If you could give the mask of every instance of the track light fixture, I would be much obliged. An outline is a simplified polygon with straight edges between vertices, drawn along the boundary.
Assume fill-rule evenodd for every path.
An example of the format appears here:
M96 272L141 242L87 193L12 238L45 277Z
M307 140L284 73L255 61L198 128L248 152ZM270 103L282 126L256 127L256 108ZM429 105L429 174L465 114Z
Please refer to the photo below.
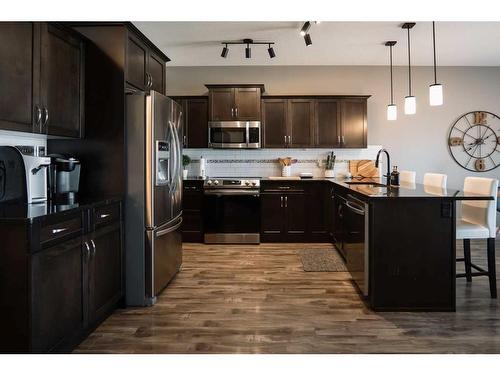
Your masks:
M268 43L268 53L270 58L274 58L275 57L275 53L273 48L270 43L269 45Z
M301 36L305 36L309 30L311 26L311 25L310 21L306 21L303 25L300 31L300 34Z
M306 46L310 46L312 44L312 40L311 39L310 34L305 34L304 37L304 39Z
M221 57L226 58L228 54L229 50L228 45L245 45L245 58L250 59L251 57L251 49L250 45L267 45L268 49L267 50L270 58L274 58L276 55L273 46L276 43L269 41L255 41L252 39L245 39L238 41L224 41L220 43L224 46L222 50Z
M410 35L410 31L415 25L415 23L403 23L402 28L407 30L407 34L408 42L407 40L408 52L408 87L409 89L408 94L405 98L404 112L408 115L415 114L416 112L416 100L415 96L413 96L411 91L412 87L411 74L411 56Z
M227 48L227 44L225 44L225 47L223 47L221 55L221 57L226 58L228 54L229 49Z

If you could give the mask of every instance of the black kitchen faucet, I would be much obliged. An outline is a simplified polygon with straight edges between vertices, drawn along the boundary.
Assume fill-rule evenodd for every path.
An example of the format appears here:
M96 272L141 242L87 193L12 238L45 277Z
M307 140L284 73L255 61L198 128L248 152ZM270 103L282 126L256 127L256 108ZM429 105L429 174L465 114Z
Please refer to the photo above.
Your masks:
M386 178L386 184L389 185L390 185L390 156L388 152L385 148L383 148L378 151L375 164L375 167L378 168L379 164L379 158L381 153L383 152L386 154L387 158L387 174L383 176L387 177Z

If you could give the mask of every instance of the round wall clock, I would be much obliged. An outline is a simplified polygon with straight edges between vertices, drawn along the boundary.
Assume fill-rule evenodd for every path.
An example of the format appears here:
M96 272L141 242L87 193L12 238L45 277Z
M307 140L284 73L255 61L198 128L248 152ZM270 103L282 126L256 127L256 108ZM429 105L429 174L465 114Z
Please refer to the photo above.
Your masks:
M448 146L453 159L462 167L467 170L477 172L484 172L492 170L496 168L500 165L500 117L488 111L474 111L465 114L458 118L452 127L449 133Z

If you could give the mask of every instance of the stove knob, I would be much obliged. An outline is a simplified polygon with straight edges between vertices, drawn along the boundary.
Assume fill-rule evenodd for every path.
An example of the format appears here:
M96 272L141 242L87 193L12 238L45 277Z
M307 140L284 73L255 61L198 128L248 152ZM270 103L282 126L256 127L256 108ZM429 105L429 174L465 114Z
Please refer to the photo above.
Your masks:
M212 181L210 180L208 180L207 182L207 186L208 184L209 186L212 185Z
M248 186L250 185L250 181L245 181L245 185Z
M256 186L257 184L256 180L255 182L254 180L252 183L253 186Z
M216 179L214 182L214 185L218 185L219 183L218 179L217 181Z

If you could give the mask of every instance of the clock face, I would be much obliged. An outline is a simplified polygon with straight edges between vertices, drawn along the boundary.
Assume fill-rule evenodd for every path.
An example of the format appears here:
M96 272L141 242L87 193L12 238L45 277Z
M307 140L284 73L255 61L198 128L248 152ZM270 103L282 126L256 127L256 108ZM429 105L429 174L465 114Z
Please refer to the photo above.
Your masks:
M449 133L448 146L453 159L462 167L470 171L479 172L484 172L492 170L496 168L500 165L500 118L496 115L492 113L484 111L474 111L462 115L453 125Z

